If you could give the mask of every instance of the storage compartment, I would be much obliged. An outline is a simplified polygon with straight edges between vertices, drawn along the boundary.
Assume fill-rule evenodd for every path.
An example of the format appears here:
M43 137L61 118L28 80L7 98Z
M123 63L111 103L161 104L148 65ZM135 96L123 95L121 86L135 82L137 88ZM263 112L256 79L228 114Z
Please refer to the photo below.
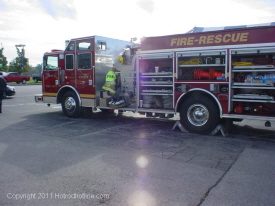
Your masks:
M234 102L233 105L233 113L237 114L250 115L257 115L270 116L274 116L275 114L275 110L273 109L274 107L272 103L251 102Z
M178 74L177 79L180 80L212 80L210 81L217 80L222 81L226 80L225 64L226 60L225 56L226 52L224 51L206 51L202 52L193 52L179 53L177 54L178 58Z
M231 50L232 65L231 69L232 73L232 92L231 100L233 105L232 110L234 113L256 115L275 115L274 111L275 95L275 57L275 48L260 48L262 49L240 50Z
M174 85L173 70L173 55L169 53L165 54L155 54L154 56L150 55L140 56L139 59L139 79L138 83L139 93L139 100L143 100L139 107L142 108L147 108L154 109L158 108L173 109L173 89Z

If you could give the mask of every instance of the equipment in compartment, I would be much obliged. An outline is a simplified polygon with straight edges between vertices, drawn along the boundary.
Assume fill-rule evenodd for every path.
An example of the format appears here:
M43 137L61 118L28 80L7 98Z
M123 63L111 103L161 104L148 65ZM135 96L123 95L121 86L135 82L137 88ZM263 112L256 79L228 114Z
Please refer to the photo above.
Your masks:
M226 68L226 59L225 57L226 51L222 50L216 50L214 51L192 52L191 53L185 52L179 53L178 56L178 71L177 78L180 80L212 80L225 81L226 79L227 74L225 70Z
M274 109L271 109L274 107L275 87L274 83L275 81L275 62L271 59L272 54L267 52L264 55L264 50L258 50L254 53L248 54L232 55L232 68L233 80L232 85L233 93L232 97L233 105L234 112L238 114L257 115L274 115Z
M164 95L159 96L155 95L143 95L143 102L142 107L145 108L160 108L169 109L173 108L173 100L172 96Z
M269 115L271 114L271 110L266 106L262 105L264 104L254 103L249 103L241 102L243 103L238 102L234 104L234 113L241 114L254 114L261 115L259 114L265 115Z
M194 79L207 79L212 80L217 78L220 77L224 76L224 74L220 72L215 71L214 69L210 69L209 72L206 72L204 71L200 68L196 69L194 71Z
M240 103L239 103L235 105L234 112L237 113L243 113L243 105Z

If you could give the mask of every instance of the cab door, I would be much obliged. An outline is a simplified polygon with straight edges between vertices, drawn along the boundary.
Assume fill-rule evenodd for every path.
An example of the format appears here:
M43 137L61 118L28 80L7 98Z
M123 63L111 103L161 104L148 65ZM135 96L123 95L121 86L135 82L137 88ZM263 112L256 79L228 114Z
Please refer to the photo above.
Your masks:
M65 70L60 73L64 73L64 85L69 85L75 88L76 88L76 65L75 61L76 57L75 58L76 54L75 48L76 46L76 42L72 40L69 44L64 53L65 57L65 65L63 70Z
M43 85L42 89L43 95L43 102L48 103L56 103L56 99L57 93L60 87L59 82L59 69L58 58L58 54L48 54L50 55L45 55L43 61Z
M10 82L14 82L17 81L16 73L10 73L9 76L9 80Z
M88 38L90 39L85 39L76 41L76 54L75 58L76 66L76 88L80 95L82 102L82 106L90 107L94 107L95 105L95 87L94 76L95 72L94 49L94 38Z

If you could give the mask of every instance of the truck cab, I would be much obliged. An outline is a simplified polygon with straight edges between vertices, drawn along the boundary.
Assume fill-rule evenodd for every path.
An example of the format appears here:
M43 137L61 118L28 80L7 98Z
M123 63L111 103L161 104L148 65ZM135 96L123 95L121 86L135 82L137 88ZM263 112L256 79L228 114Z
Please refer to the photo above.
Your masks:
M105 77L108 71L113 67L117 67L121 72L125 88L130 89L131 85L129 80L133 79L132 75L129 71L130 61L127 65L118 63L117 58L125 49L131 47L131 42L98 36L93 36L89 37L71 39L65 49L66 50L53 50L49 53L45 53L43 59L43 75L42 73L43 83L42 89L43 95L43 102L48 103L61 103L64 114L69 117L76 117L80 115L83 107L89 107L94 108L102 106L103 107L108 107L108 105L100 105L100 100L104 95L102 88L105 82Z

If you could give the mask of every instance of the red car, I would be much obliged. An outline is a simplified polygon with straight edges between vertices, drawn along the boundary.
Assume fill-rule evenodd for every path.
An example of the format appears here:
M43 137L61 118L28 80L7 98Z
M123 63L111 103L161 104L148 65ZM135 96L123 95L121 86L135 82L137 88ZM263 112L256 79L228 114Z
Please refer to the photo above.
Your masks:
M17 82L15 83L20 84L21 81L23 83L21 84L26 84L26 82L30 80L30 77L25 75L20 75L19 73L15 72L9 72L4 74L3 75L2 77L5 79L6 79L7 82Z

